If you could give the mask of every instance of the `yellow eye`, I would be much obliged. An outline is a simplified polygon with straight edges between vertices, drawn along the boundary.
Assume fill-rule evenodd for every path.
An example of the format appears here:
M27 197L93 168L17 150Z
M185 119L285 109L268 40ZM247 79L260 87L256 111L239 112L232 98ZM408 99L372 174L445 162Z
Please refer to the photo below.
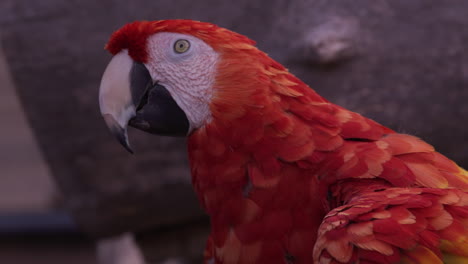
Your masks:
M190 42L184 39L179 39L181 40L177 40L174 45L174 51L177 53L183 53L189 50L190 46Z

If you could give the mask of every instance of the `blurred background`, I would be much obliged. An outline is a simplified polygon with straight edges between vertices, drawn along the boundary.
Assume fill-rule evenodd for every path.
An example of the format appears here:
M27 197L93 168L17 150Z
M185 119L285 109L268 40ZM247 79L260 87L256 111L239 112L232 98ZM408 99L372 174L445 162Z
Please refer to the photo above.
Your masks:
M131 129L130 135L136 154L131 156L111 137L100 116L97 100L99 81L110 56L103 48L111 33L130 21L176 18L195 19L214 23L246 35L258 42L258 46L331 101L358 112L401 132L410 133L423 138L464 167L468 167L468 3L463 0L440 1L436 0L357 0L353 1L299 0L240 0L236 1L146 0L135 1L111 0L92 1L32 0L1 0L0 8L0 263L28 264L33 263L116 263L125 264L154 263L200 263L206 237L209 231L209 221L199 207L191 187L184 139L154 137Z

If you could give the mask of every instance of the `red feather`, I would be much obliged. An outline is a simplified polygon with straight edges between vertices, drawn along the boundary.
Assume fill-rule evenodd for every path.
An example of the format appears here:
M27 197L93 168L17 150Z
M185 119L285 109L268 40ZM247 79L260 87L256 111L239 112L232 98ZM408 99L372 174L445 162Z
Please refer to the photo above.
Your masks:
M134 22L115 32L106 47L113 55L125 49L135 61L148 62L146 44L149 37L159 32L174 32L193 35L208 44L220 55L210 103L211 121L189 135L188 145L193 185L204 208L211 216L212 230L205 253L205 259L221 263L358 263L440 263L444 253L468 259L468 174L453 162L435 151L432 146L415 137L397 133L371 120L329 102L254 46L255 42L244 36L208 23L186 20L163 20L148 22Z

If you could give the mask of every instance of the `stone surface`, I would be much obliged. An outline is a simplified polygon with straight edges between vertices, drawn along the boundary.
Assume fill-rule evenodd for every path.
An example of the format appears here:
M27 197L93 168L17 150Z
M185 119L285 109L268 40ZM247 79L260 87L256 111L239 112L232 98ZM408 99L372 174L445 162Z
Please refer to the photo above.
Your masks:
M180 223L202 215L191 188L183 139L161 138L130 130L130 137L137 152L133 157L117 144L108 132L99 114L97 95L101 75L110 57L102 48L112 32L129 21L145 19L188 18L212 22L246 35L258 41L258 46L287 67L294 73L331 101L363 114L397 130L417 135L435 145L436 149L468 168L468 127L465 123L468 115L468 53L465 48L468 41L468 1L415 0L297 1L278 0L266 1L174 1L170 0L129 2L121 0L88 1L30 0L2 0L0 4L0 25L4 47L27 116L59 186L66 196L66 203L86 231L95 236L107 236L130 230L143 230L161 224ZM357 30L351 32L353 56L325 65L310 58L310 32L334 20L353 21Z
M98 260L100 264L145 264L145 260L139 247L136 245L133 233L128 232L114 237L100 240L97 244L97 252Z
M0 120L2 120L2 126L0 130L0 166L1 170L0 177L0 213L15 213L27 211L32 212L44 212L52 209L56 204L59 196L55 185L51 177L50 171L37 145L36 138L33 133L30 126L27 122L24 111L18 98L17 93L11 78L8 66L5 59L2 47L0 44Z

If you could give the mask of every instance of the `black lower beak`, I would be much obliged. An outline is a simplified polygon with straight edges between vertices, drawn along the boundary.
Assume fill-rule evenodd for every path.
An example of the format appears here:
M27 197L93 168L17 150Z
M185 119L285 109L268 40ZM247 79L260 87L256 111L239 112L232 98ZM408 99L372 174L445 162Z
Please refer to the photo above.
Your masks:
M136 115L130 120L129 125L138 129L154 134L170 136L186 136L189 131L189 122L186 115L183 111L177 104L167 89L163 86L156 83L150 88L146 90L138 103L136 110Z
M187 136L189 129L189 122L186 115L173 98L167 89L163 86L157 83L154 84L150 74L145 65L141 63L134 62L132 68L130 77L132 98L136 111L136 115L129 121L129 125L138 129L154 134L172 136Z

